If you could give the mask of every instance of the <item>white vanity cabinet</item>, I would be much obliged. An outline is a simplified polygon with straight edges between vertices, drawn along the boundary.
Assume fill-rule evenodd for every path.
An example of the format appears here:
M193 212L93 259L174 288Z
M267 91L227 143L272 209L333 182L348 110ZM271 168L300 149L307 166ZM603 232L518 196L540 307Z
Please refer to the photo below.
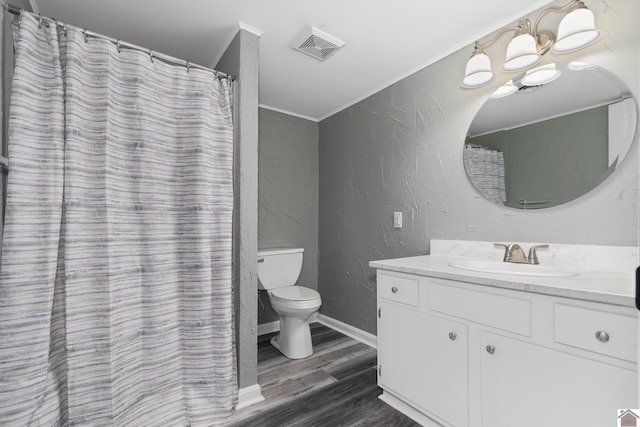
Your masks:
M378 362L379 384L384 390L404 399L411 405L428 412L430 416L438 421L461 427L467 427L468 398L467 387L468 352L467 327L463 323L428 314L420 309L419 292L424 286L425 278L394 273L378 272L378 283L379 307L378 314Z
M633 408L637 403L636 380L636 315L633 308L572 299L379 269L377 273L378 299L378 339L379 385L383 390L383 400L428 426L481 427L578 425L582 427L616 425L617 409Z
M406 309L390 304L381 304L381 316L389 318L389 322L381 322L384 328L380 331L383 341L388 344L383 351L379 353L380 381L381 387L399 394L439 419L447 421L456 426L467 426L465 414L467 410L467 350L466 329L464 325ZM399 334L398 330L407 331ZM422 325L419 329L415 325Z
M617 410L635 406L635 376L633 372L625 369L499 335L487 333L481 335L483 343L490 343L491 355L486 350L481 353L481 366L482 426L505 427L514 425L513 419L519 420L518 425L526 427L553 426L600 426L615 425Z

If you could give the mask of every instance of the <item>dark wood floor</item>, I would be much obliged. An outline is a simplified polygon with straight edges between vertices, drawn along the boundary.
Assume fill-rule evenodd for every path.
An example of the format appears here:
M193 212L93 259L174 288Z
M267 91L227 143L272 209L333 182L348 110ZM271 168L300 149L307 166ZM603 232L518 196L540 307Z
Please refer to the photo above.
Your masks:
M368 426L411 427L420 425L378 399L381 392L376 383L376 350L319 324L311 324L314 353L310 358L290 361L269 344L270 335L260 337L258 345L258 379L265 401L234 413L228 425L239 427L329 426L333 427L350 426Z

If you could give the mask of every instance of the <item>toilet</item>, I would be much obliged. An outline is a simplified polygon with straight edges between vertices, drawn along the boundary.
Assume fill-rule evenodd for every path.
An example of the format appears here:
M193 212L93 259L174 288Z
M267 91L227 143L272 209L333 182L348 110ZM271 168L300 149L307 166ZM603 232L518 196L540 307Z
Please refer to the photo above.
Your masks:
M295 286L301 272L304 251L301 247L294 249L276 249L262 250L258 252L258 269L259 289L266 290L273 310L278 315L280 323L280 333L271 340L271 344L287 357L291 359L302 359L310 356L313 352L309 323L316 320L321 303L320 294L315 290L301 286Z

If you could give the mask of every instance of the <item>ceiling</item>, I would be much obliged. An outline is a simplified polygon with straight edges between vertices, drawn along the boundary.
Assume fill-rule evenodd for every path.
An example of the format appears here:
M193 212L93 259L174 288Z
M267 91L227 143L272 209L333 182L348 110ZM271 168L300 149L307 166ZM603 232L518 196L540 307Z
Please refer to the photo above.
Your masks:
M559 78L545 85L528 87L517 83L521 90L509 96L496 99L488 99L477 113L470 126L469 132L470 136L476 136L503 130L507 130L593 108L617 103L632 96L631 92L619 78L605 69L593 65L584 69L578 68L567 62L558 62L554 65L562 73ZM513 78L515 83L523 74ZM634 117L635 113L628 116Z
M259 44L260 89L259 102L264 107L319 121L373 94L395 82L423 68L545 5L550 4L551 0L489 0L461 2L425 0L326 0L320 2L305 0L182 0L178 2L165 0L29 0L42 15L70 24L205 66L216 64L242 24L262 33ZM345 46L323 62L294 50L289 46L308 26L314 26L331 35L346 42ZM463 68L451 71L463 76ZM13 4L19 6L27 0L20 0Z

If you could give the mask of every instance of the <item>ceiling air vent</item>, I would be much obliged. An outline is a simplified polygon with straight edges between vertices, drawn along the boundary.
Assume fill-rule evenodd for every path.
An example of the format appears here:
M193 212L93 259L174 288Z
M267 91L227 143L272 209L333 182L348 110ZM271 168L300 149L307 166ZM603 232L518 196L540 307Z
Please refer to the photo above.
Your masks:
M306 29L296 40L291 46L296 50L311 56L319 60L323 61L332 55L339 49L345 45L345 42L322 31L315 27L311 27Z

